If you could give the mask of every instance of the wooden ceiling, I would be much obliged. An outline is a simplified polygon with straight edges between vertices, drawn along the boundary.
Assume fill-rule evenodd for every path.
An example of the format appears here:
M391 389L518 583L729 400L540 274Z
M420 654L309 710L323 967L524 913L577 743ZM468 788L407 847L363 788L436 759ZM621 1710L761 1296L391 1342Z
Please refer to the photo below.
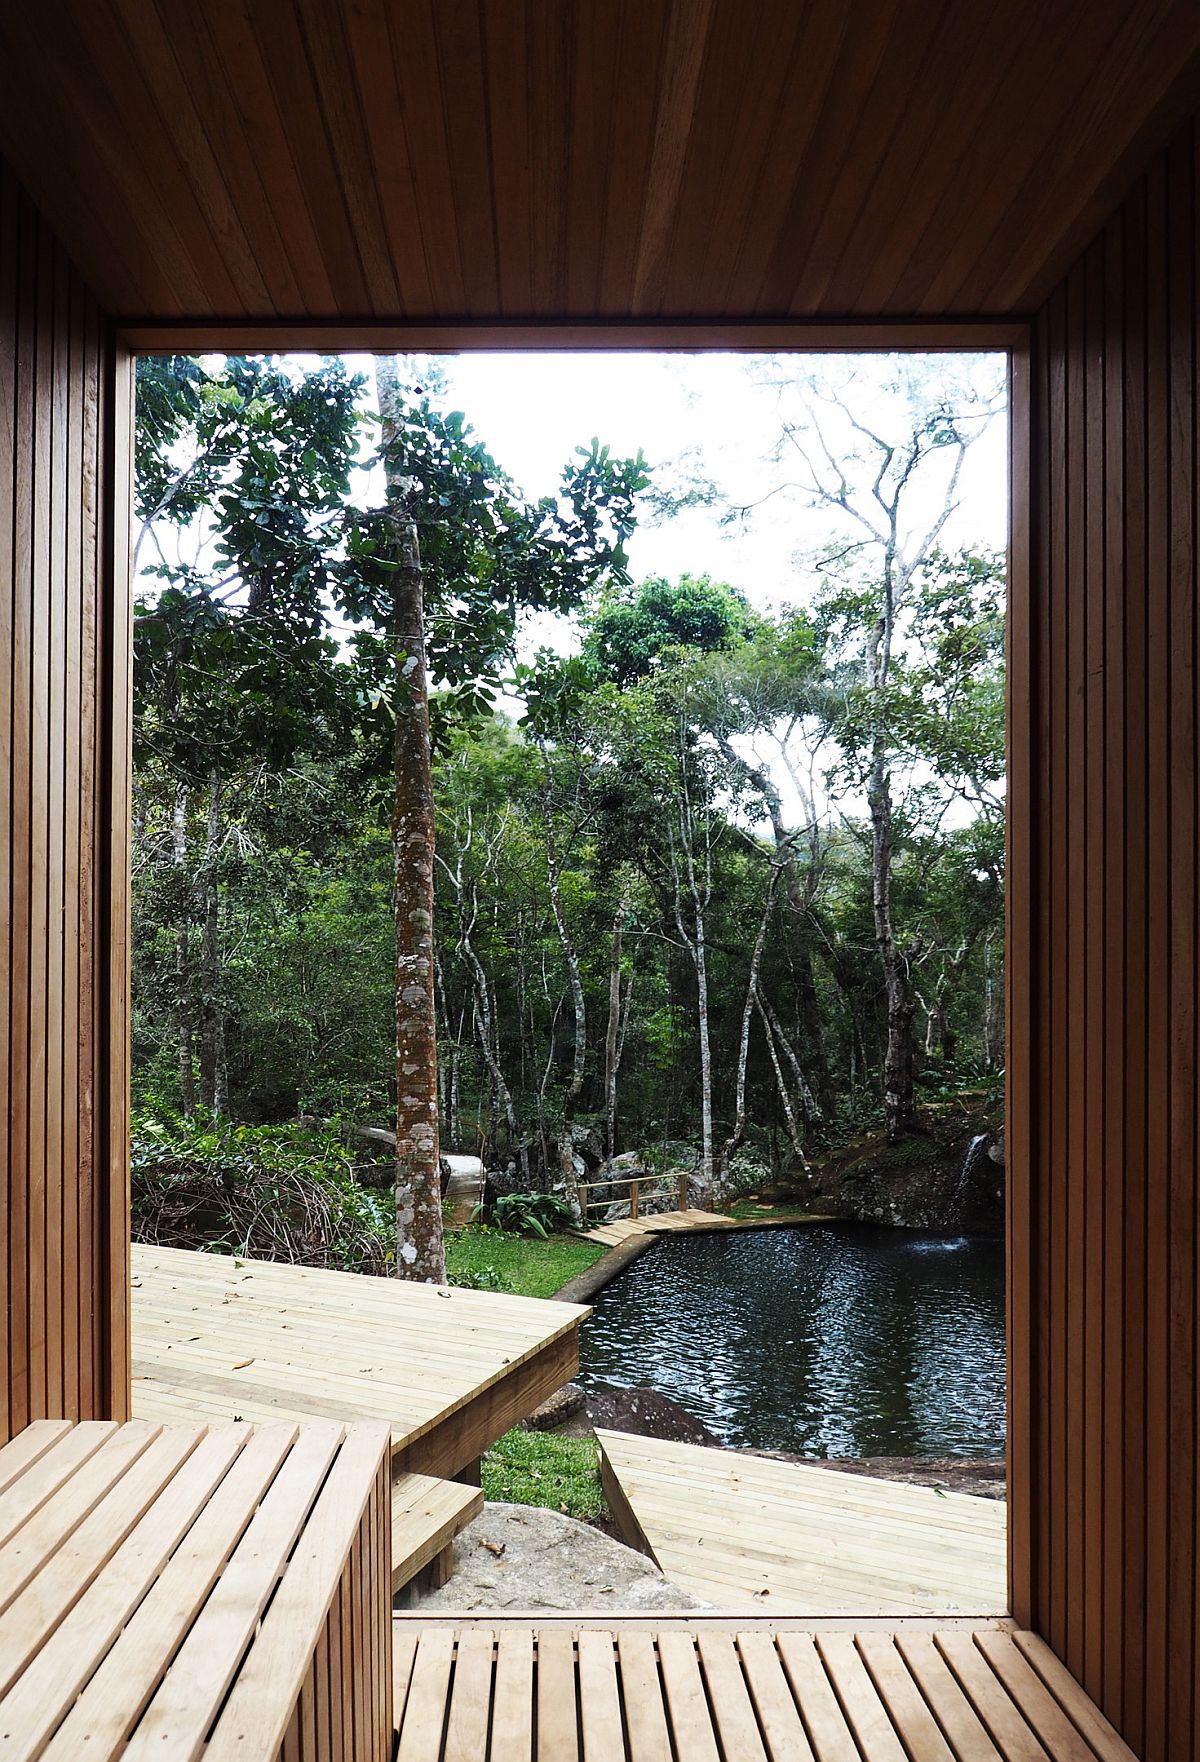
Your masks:
M9 0L0 7L0 143L111 313L135 319L741 320L1006 315L1027 311L1060 274L1169 124L1200 100L1200 4L1187 0Z

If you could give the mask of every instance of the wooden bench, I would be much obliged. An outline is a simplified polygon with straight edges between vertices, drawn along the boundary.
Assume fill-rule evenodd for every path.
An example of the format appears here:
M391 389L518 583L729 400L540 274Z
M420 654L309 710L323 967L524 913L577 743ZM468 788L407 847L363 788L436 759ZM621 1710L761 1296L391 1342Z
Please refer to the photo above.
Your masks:
M317 1762L335 1755L360 1762L386 1762L392 1747L389 1429L386 1425L181 1425L43 1422L31 1426L0 1450L0 1756L7 1762L207 1758L205 1762Z
M394 1595L419 1580L436 1589L449 1575L454 1537L483 1509L484 1497L481 1488L415 1473L401 1473L393 1480L391 1502L392 1524L392 1559L391 1588Z

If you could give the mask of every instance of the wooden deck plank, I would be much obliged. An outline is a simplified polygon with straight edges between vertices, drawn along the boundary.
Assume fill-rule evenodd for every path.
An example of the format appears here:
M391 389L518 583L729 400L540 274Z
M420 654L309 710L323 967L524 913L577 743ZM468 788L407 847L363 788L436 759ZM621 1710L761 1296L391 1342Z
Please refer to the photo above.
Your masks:
M863 1755L871 1762L908 1762L905 1750L896 1732L893 1722L868 1673L851 1635L842 1633L817 1636L817 1648L823 1665L841 1704L852 1733Z
M39 1420L28 1426L0 1447L0 1494L7 1488L62 1437L73 1429L67 1420Z
M403 1720L395 1762L440 1762L448 1708L455 1640L455 1634L450 1629L427 1629L418 1638Z
M532 1631L501 1630L497 1645L489 1762L533 1762L533 1725L534 1637Z
M1047 1752L969 1634L935 1635L935 1644L1007 1762L1047 1762ZM1068 1757L1065 1762L1078 1762Z
M911 1762L955 1762L954 1753L898 1652L892 1634L873 1632L856 1635L856 1647L894 1726L903 1733Z
M395 1477L391 1491L392 1537L391 1589L394 1594L410 1582L483 1509L484 1499L482 1488L406 1472Z
M619 1633L617 1642L625 1710L628 1752L631 1762L674 1762L666 1712L663 1702L653 1634L644 1630L631 1629Z
M293 1711L270 1689L293 1669L295 1658L314 1654L349 1552L361 1535L361 1523L387 1441L386 1427L357 1426L342 1444L287 1565L287 1572L259 1627L254 1644L221 1711L216 1728L203 1751L205 1762L234 1762L234 1758L275 1755L283 1741ZM364 1698L359 1728L365 1739L370 1726ZM360 1659L367 1656L365 1637L359 1632L355 1652ZM300 1507L307 1510L305 1492L298 1489ZM356 1679L361 1691L367 1687L360 1673ZM286 1519L281 1519L280 1532L286 1534Z
M693 1634L684 1631L670 1630L659 1633L658 1640L660 1666L669 1718L677 1755L695 1762L719 1762L719 1754Z
M537 1762L578 1762L578 1699L575 1668L574 1637L569 1629L554 1629L541 1634L538 1639L536 1668Z
M486 1753L492 1698L494 1639L492 1631L485 1628L473 1628L459 1638L456 1650L454 1694L449 1713L444 1749L444 1762L475 1762Z
M822 1664L813 1635L794 1633L779 1634L777 1645L790 1687L802 1714L817 1762L861 1762L861 1756Z
M625 1762L625 1750L615 1648L612 1635L595 1630L585 1630L578 1635L579 1707L583 1757L581 1762Z
M699 1636L697 1644L714 1720L723 1754L737 1756L740 1762L767 1762L752 1701L743 1674L734 1635L709 1632Z
M443 1475L458 1473L504 1430L571 1375L577 1363L577 1327L590 1311L583 1306L411 1283L139 1244L133 1247L133 1401L136 1414L158 1420L386 1420L392 1427L393 1451L407 1469Z
M997 1647L978 1635L975 1641L1011 1696L1057 1760L1061 1752L1068 1762L1075 1762L1082 1742L1085 1755L1093 1755L1103 1762L1136 1762L1134 1754L1044 1641L1029 1632L1013 1634L1007 1646Z
M964 1762L1005 1762L937 1649L932 1636L902 1634L897 1637L897 1646L908 1668L938 1721L956 1755Z
M603 1483L628 1540L649 1550L667 1576L719 1607L819 1616L842 1614L959 1614L976 1617L1004 1612L1007 1591L1004 1507L997 1502L727 1451L644 1439L601 1429L598 1433Z
M813 1752L782 1668L772 1636L762 1630L738 1633L737 1644L750 1692L772 1762L814 1762Z

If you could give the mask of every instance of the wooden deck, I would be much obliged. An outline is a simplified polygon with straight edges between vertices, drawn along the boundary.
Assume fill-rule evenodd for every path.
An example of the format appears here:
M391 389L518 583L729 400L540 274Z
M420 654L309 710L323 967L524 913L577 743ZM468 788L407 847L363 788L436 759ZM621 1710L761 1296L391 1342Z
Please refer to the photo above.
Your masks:
M392 1745L390 1588L386 1572L389 1475L387 1426L183 1425L134 1422L39 1422L0 1449L0 1755L8 1762L138 1762L153 1757L179 1762L314 1762L337 1755L363 1762L388 1762Z
M633 1237L673 1232L694 1232L737 1228L737 1221L727 1216L698 1209L655 1213L636 1219L621 1219L590 1229L581 1229L575 1232L586 1240L615 1246Z
M135 1415L152 1421L385 1420L392 1430L393 1467L451 1479L469 1469L485 1449L573 1376L578 1364L578 1329L587 1307L134 1244L132 1265L133 1407Z
M600 1430L601 1472L609 1502L628 1540L649 1552L669 1578L720 1609L752 1608L807 1617L833 1615L996 1615L1007 1608L1006 1511L1002 1502L782 1462L743 1453L675 1444Z
M706 1624L532 1625L476 1623L452 1627L395 1624L394 1697L400 1736L396 1762L623 1762L1136 1762L1126 1745L1042 1642L1026 1632L957 1627L933 1631L804 1631L758 1623L743 1631Z

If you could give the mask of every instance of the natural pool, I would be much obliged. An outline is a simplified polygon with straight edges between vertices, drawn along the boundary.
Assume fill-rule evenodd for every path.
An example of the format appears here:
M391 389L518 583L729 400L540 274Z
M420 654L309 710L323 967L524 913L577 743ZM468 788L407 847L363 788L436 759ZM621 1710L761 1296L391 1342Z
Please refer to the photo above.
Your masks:
M582 1331L581 1383L650 1387L675 1400L728 1444L830 1458L869 1456L1000 1457L1004 1449L1005 1379L1003 1244L999 1237L934 1236L865 1226L803 1227L665 1237L594 1298L594 1314Z

